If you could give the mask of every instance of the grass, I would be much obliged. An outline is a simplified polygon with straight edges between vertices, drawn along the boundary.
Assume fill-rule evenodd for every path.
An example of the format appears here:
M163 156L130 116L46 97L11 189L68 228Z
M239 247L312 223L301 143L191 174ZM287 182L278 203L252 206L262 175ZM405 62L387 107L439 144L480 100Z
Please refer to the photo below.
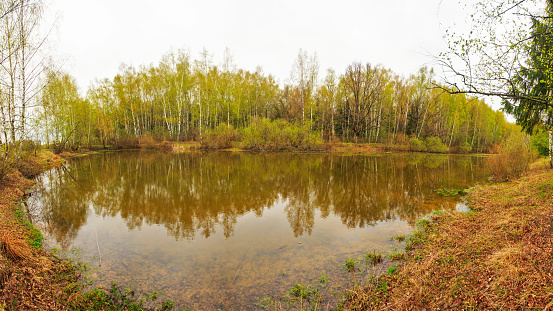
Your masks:
M18 207L14 211L15 216L16 214L16 219L24 226L25 226L28 231L28 235L27 240L29 245L38 250L42 247L42 244L44 237L41 231L29 221L28 217L24 216L24 212L25 206L19 203Z
M396 250L391 252L386 256L391 260L396 261L397 261L405 259L406 255L404 251L400 251Z
M398 235L392 236L390 239L393 241L401 242L405 241L406 238L405 235L399 234Z
M553 306L553 233L553 171L545 169L543 165L533 165L528 175L508 182L473 189L467 196L472 212L462 213L445 211L431 215L429 219L419 220L416 224L417 231L407 239L405 259L402 264L376 279L372 283L350 295L344 306L350 310L373 310L388 309L399 310L432 309L449 309L462 310L467 309L488 310L521 309L542 310Z
M43 249L43 236L39 229L30 222L22 202L25 192L35 183L25 178L18 170L13 170L0 179L0 310L155 310L170 310L173 306L170 301L159 301L158 293L140 293L122 288L114 284L110 289L91 287L91 283L84 280L83 276L86 272L86 263L59 258ZM28 163L19 163L19 167L24 167L26 176L34 175L38 171L42 171L61 164L63 159L46 151L40 151L32 158L27 158ZM84 290L84 286L91 289Z

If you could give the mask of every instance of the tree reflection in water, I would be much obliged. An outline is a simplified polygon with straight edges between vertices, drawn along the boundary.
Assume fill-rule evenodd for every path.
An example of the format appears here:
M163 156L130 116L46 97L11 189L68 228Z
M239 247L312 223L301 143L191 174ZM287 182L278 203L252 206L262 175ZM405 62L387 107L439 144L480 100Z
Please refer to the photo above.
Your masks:
M45 230L64 248L68 247L92 212L105 217L121 216L129 229L139 229L144 225L163 225L174 239L194 239L200 236L209 238L220 225L226 238L233 236L237 219L251 211L259 217L278 202L285 202L284 211L294 236L311 235L317 209L323 219L332 214L340 218L343 224L349 228L361 228L373 225L377 222L398 219L411 223L437 206L428 203L441 199L432 190L442 187L462 188L484 179L481 157L418 154L363 156L343 156L327 154L206 152L171 154L151 152L117 152L72 159L64 167L50 171L41 176L41 183L33 198L40 203ZM455 200L446 201L446 205L453 207Z

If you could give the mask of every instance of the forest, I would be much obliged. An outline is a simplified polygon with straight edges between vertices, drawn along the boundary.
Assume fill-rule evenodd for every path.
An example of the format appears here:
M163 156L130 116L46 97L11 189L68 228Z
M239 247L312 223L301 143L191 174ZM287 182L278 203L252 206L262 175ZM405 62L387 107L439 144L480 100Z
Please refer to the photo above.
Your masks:
M492 147L520 128L507 122L503 112L495 111L480 98L464 94L451 95L446 87L437 83L432 69L424 67L407 78L381 65L353 62L340 74L331 68L321 74L316 53L311 54L300 49L287 80L282 82L259 68L254 72L238 68L229 49L225 51L221 62L216 64L211 53L204 49L196 59L186 50L172 51L162 56L159 63L139 66L121 65L116 76L94 81L84 93L73 76L44 51L48 35L41 35L43 3L35 0L15 1L2 2L1 12L0 101L2 159L4 163L16 161L25 146L48 145L57 153L67 149L137 147L141 141L201 141L205 147L220 148L232 146L236 142L245 149L319 149L337 142L374 143L409 146L411 150L443 152L489 152Z
M82 97L75 79L70 74L47 69L37 111L38 127L42 130L33 137L59 149L98 145L129 145L147 136L159 141L201 141L214 132L230 129L242 137L264 123L281 122L276 130L290 127L309 139L319 142L332 142L337 141L375 143L392 142L405 143L409 139L422 141L430 137L438 138L448 149L459 152L488 152L492 145L501 141L514 130L519 131L517 127L507 122L502 112L493 110L482 100L464 95L451 95L435 84L432 69L422 68L417 73L406 78L382 66L352 62L340 76L331 68L321 79L316 56L300 50L293 66L289 83L280 85L272 75L263 73L261 68L253 72L235 68L228 50L221 65L214 65L209 53L204 50L200 59L193 59L188 52L182 51L167 53L157 65L134 67L122 64L116 77L95 82Z

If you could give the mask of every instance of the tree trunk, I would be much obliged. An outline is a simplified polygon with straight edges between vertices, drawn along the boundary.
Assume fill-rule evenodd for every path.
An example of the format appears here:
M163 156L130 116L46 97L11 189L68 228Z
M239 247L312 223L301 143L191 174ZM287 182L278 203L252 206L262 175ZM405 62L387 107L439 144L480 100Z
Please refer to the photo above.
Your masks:
M549 167L552 168L553 168L553 163L552 159L553 155L553 132L550 128L549 131Z

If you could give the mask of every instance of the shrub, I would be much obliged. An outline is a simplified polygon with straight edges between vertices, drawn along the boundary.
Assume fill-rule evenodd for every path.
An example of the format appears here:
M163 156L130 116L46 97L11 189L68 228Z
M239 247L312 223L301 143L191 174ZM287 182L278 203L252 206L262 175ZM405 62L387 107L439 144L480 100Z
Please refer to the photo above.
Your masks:
M238 133L232 125L220 124L216 129L208 131L203 136L201 140L201 147L209 149L220 149L231 148L236 140L238 140Z
M36 155L36 153L39 149L40 151L40 143L38 143L32 140L23 140L21 143L21 148L22 152L26 155L30 155L32 154Z
M423 141L416 138L417 137L412 137L409 141L409 146L411 151L423 152L426 151L426 147Z
M258 150L284 150L288 149L295 150L319 150L327 148L317 132L310 132L308 125L300 126L291 124L283 120L270 121L269 119L254 119L249 127L245 128L242 133L242 142L241 147L245 149Z
M460 144L457 148L458 153L468 153L472 151L472 147L469 142L464 141L464 142Z
M548 156L549 154L549 144L548 133L546 132L540 132L533 135L532 134L531 140L531 144L532 148L536 149L539 154L539 155Z
M142 136L141 136L138 141L139 144L141 148L150 149L155 149L156 142L152 135L147 134Z
M163 141L163 142L159 144L159 149L160 149L164 151L168 151L168 152L173 150L173 143L172 143L168 141Z
M116 141L111 145L113 145L115 149L133 149L140 148L139 140L135 138L123 138Z
M487 165L490 171L490 175L493 180L498 182L503 181L507 181L521 176L529 170L530 164L536 157L535 152L531 149L527 139L515 136L510 138L506 141L499 145L495 145L493 149L497 154L487 159Z
M22 158L15 162L15 168L17 168L22 175L27 178L33 178L40 174L43 170L43 166L38 158L33 156L34 157L30 157Z
M398 133L395 135L391 133L390 132L384 140L384 149L389 150L394 150L405 151L410 150L410 140L408 136L403 133Z
M428 152L441 153L446 153L449 151L447 146L443 144L440 138L436 137L426 137L425 142L426 148Z

